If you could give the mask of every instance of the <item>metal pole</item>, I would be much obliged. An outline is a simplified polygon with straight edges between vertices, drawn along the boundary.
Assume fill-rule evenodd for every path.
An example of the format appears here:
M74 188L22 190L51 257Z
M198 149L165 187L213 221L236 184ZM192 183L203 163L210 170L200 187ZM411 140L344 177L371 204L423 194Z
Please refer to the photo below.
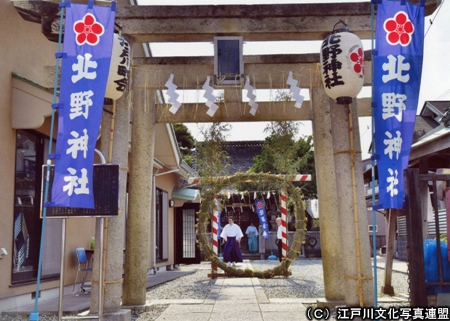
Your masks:
M104 217L101 217L100 222L100 245L99 266L99 285L98 298L99 302L98 311L98 317L100 321L104 320L103 319L103 287L104 283L103 276L103 257L104 239L103 241L104 235Z
M62 233L61 242L62 246L61 251L60 272L59 293L59 301L58 320L60 321L62 320L63 312L64 298L63 300L64 294L64 281L65 259L65 254L66 232L66 218L63 218L61 223Z
M376 212L374 208L376 200L375 195L375 158L375 150L374 117L374 108L372 108L372 152L371 150L372 158L371 164L372 184L372 215L373 237L372 241L373 255L373 272L374 282L373 280L374 288L374 308L378 307L378 303L377 276L377 268L376 245ZM371 45L373 51L374 47L374 4L372 1L371 6ZM372 82L373 84L374 66L374 56L372 51ZM372 85L372 101L373 99L373 87Z
M33 312L31 312L30 317L30 321L35 321L39 320L38 303L40 295L40 288L42 268L42 261L44 245L45 229L47 213L46 202L48 202L49 194L49 185L50 169L51 161L52 160L48 159L46 169L46 179L44 191L42 218L42 224L41 237L39 251L38 268L36 284L36 293ZM59 77L59 57L56 60L56 69L54 81L54 86L52 103L52 107L56 105L57 97L57 85ZM62 37L62 29L65 5L60 5L60 21L58 41L58 47L57 51L58 55L61 51ZM50 128L50 132L49 137L53 137L55 118L55 108L52 108ZM49 156L52 152L52 139L49 139L48 154ZM65 0L61 0L61 4L65 4Z

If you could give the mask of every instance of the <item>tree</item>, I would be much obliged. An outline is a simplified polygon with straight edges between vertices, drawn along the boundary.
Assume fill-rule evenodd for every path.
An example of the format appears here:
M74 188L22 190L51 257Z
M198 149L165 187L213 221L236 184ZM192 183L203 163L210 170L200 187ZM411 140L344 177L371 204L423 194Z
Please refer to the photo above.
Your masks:
M223 145L225 141L227 133L230 131L231 127L229 124L214 123L208 128L201 131L201 132L205 139L203 142L197 144L196 167L198 173L200 177L211 177L229 175L229 168L228 153L224 150Z
M173 129L174 127L175 134L180 151L182 155L182 159L190 166L194 165L193 164L192 151L196 143L194 138L191 134L187 127L184 124L178 123L173 125Z
M298 131L297 123L292 122L283 121L281 122L273 122L264 129L270 134L265 140L261 154L255 157L253 165L249 171L257 173L261 172L279 174L311 174L312 178L311 182L304 182L294 184L301 188L305 197L315 197L317 193L315 178L315 173L312 136L303 136L296 140L295 137Z

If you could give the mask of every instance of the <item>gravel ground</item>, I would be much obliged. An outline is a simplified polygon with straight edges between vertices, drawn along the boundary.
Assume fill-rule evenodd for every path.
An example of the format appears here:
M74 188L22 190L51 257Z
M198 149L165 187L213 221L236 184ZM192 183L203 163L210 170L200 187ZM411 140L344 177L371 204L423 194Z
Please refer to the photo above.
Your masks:
M289 278L277 277L270 279L260 279L261 286L268 298L322 298L325 296L324 291L322 261L320 258L301 259L295 261L290 267L293 273ZM207 297L212 288L215 283L215 279L209 279L207 275L210 271L210 262L205 262L197 266L201 269L195 273L175 280L148 290L147 295L148 302L159 299L203 299ZM134 311L132 319L140 321L150 321L155 320L164 310L169 305L151 305L151 310L146 312L140 311ZM392 283L396 293L408 293L407 275L402 273L393 272ZM252 261L253 268L256 270L263 270L271 268L278 265L278 261L264 260L266 261ZM384 269L378 269L377 277L379 294L384 278Z
M278 277L271 279L261 279L260 282L268 298L321 298L325 297L323 279L322 259L318 258L302 258L293 262L290 266L293 274L288 278ZM408 279L406 274L400 273L394 271L392 277L392 285L397 294L408 294ZM267 260L263 261L252 261L253 269L262 270L271 268L278 265L278 261L272 261ZM377 268L377 287L380 298L381 296L380 292L384 279L384 269Z
M260 279L260 283L264 291L268 298L324 298L324 291L322 261L320 258L303 258L296 260L290 267L293 273L289 278L277 277L270 279ZM204 262L201 264L188 266L191 268L195 267L199 269L197 272L151 288L147 292L147 301L149 304L152 300L173 299L171 300L186 299L205 299L209 294L216 281L215 279L210 279L207 275L210 271L210 262ZM141 310L136 310L132 311L132 321L154 321L168 306L168 304L154 304L147 307L147 311ZM407 275L402 273L393 272L392 284L397 294L404 294L408 293L408 284ZM263 270L271 268L278 265L278 261L264 260L266 261L252 261L253 268L256 270ZM384 269L378 269L378 294L384 279ZM28 320L29 316L18 316L13 318L0 318L0 320L17 321L23 321ZM57 316L50 316L40 315L40 321L53 321L58 319ZM179 269L183 269L182 265Z
M189 265L189 269L194 267L199 269L197 272L151 288L147 292L147 302L152 300L167 299L177 300L178 299L205 299L209 294L216 280L208 278L208 273L211 273L211 264L208 262L196 265ZM179 267L182 271L183 266Z

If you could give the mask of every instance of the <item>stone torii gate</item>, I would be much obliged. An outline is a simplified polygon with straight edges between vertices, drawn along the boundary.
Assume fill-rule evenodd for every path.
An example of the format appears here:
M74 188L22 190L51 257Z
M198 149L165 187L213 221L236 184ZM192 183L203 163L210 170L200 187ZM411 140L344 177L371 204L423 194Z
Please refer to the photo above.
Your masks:
M322 251L326 300L343 301L349 306L371 306L373 302L373 291L369 241L367 231L366 210L360 152L353 160L350 152L350 139L354 141L354 150L360 150L358 116L371 116L370 99L358 99L347 109L338 105L324 93L317 70L318 54L294 55L244 56L244 75L269 74L281 78L290 71L300 70L299 87L310 89L311 102L304 102L301 109L293 108L294 102L261 102L255 116L250 115L238 89L224 87L224 104L219 104L219 111L212 117L206 116L206 111L194 112L197 104L184 104L175 115L168 113L165 105L158 104L156 93L172 73L184 76L179 89L198 89L208 75L214 76L213 57L197 57L137 58L133 58L130 93L117 101L115 137L127 137L130 100L133 101L134 115L133 119L129 201L129 218L127 236L127 248L123 300L124 305L145 305L145 284L147 272L149 231L147 227L150 220L151 197L149 191L153 188L151 180L153 167L154 123L200 122L287 121L312 120L319 202ZM116 23L122 27L122 33L131 44L154 42L211 42L214 36L241 35L244 41L323 40L328 36L337 22L342 19L348 23L350 30L362 39L369 39L371 35L371 2L358 3L207 6L143 6L123 5L118 1ZM39 1L13 1L18 12L27 20L40 23L44 34L52 41L56 41L59 28L58 3ZM120 311L121 284L111 284L110 295L105 298L105 312ZM115 138L112 160L127 168L128 141ZM122 257L107 258L106 281L121 279L119 264ZM124 224L110 220L109 246L123 246L116 237ZM262 78L258 80L258 89L272 89L274 84L282 84L282 79L269 80ZM371 85L371 67L370 55L366 53L364 86ZM354 160L357 178L353 182L348 172ZM434 10L437 1L427 0L427 14ZM356 207L359 214L358 224L355 229L353 212ZM90 306L97 306L95 286ZM357 202L353 200L351 189L357 190ZM359 282L362 289L360 294L356 289ZM361 249L360 254L355 253L358 245ZM121 188L122 200L126 189Z
M370 243L368 239L364 187L360 153L356 157L357 181L352 183L349 171L352 160L351 155L339 152L350 150L350 134L356 143L355 149L360 151L358 123L358 116L371 116L370 99L361 99L354 103L350 109L354 120L353 124L348 124L347 110L333 102L324 92L317 69L319 53L303 55L244 56L244 75L272 74L270 81L268 77L258 77L257 83L258 89L272 89L273 84L282 84L290 70L301 70L298 87L310 88L311 102L305 102L300 110L285 102L259 102L258 112L255 117L248 113L249 108L242 103L241 90L223 86L225 103L218 103L219 109L213 117L206 115L206 106L195 104L183 104L175 115L168 112L167 105L157 103L152 115L156 123L199 122L276 121L312 120L313 127L320 212L322 251L326 299L332 301L343 301L350 306L364 305L369 306L373 304L373 290L370 254ZM314 5L224 6L176 7L161 11L157 8L133 7L118 19L123 31L137 41L212 41L214 35L243 35L244 41L259 40L322 40L330 33L334 24L345 16L353 32L366 39L370 31L370 5L366 4ZM161 89L171 73L175 74L175 82L181 89L199 89L207 75L214 76L213 57L171 57L167 58L135 58L133 62L132 83L133 97L138 98L137 92L141 92L139 102L135 98L135 114L139 108L144 109L144 92L150 97L154 97L155 91ZM371 85L371 68L370 55L366 54L365 85ZM358 207L359 219L357 228L361 239L356 241L353 211L354 206ZM131 271L126 269L124 301L132 291L128 289L127 272L131 282ZM356 184L358 203L354 202L352 196L352 184ZM138 9L141 17L149 16L150 21L135 18ZM153 123L149 119L143 128L151 129ZM361 287L361 294L357 291L358 281ZM361 251L356 252L357 241Z

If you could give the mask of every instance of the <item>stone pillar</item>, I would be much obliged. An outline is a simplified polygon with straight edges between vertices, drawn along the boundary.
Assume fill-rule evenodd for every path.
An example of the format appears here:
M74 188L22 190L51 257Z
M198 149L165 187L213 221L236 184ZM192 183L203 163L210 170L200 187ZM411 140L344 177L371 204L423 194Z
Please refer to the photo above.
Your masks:
M105 219L104 267L104 280L107 291L103 293L104 303L103 309L104 313L116 312L121 309L122 287L123 253L121 250L125 245L125 213L128 157L129 131L129 115L130 101L128 92L116 102L116 107L110 106L103 107L110 112L104 112L102 117L101 140L101 145L100 149L106 160L106 163L119 164L120 168L119 205L119 216ZM99 258L100 224L100 219L97 219L96 232L96 241L93 275L94 280L99 280L99 266L98 262ZM98 313L98 292L99 288L98 283L93 283L91 293L91 312ZM114 124L113 139L111 142L111 127L114 116ZM109 152L112 147L112 153Z
M345 283L345 301L347 306L373 306L374 300L369 236L368 231L367 213L361 156L361 150L358 121L357 106L355 102L348 106L338 105L330 98L331 106L332 133L335 157L336 187L338 199L341 241L340 240ZM361 280L362 292L361 298L358 291L358 280ZM353 139L353 149L356 153L353 158L351 152L351 139ZM349 114L353 119L349 130ZM354 162L354 170L352 173L352 162ZM359 242L356 238L359 234ZM359 244L359 252L357 249Z
M314 154L316 165L315 167L319 204L321 249L322 255L324 278L325 294L326 299L332 301L343 300L345 292L341 259L341 254L344 250L341 245L340 238L340 226L338 206L338 197L336 192L335 169L333 150L333 142L331 130L330 99L322 88L317 88L312 90L312 112L313 110L312 124L314 143Z
M142 88L133 87L133 99L134 113L132 125L132 135L130 169L129 200L129 205L127 229L123 305L145 305L146 301L146 287L149 256L150 223L152 204L152 192L153 188L152 183L154 148L154 132L153 115L155 95L155 91Z

